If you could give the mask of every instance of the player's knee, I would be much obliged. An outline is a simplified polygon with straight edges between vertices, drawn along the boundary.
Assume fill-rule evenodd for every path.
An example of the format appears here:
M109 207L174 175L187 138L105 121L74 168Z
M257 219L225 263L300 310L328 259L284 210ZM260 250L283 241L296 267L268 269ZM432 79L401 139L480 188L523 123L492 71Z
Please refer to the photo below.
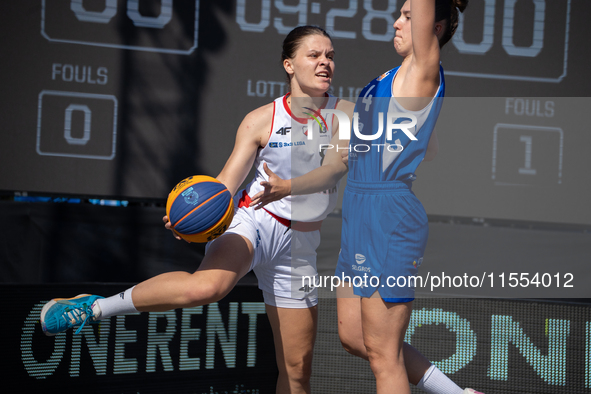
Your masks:
M388 374L392 372L394 368L404 368L404 359L402 353L402 349L387 349L382 346L381 347L379 342L373 342L369 339L365 344L366 354L372 370L376 376L382 373Z
M355 346L354 345L353 341L351 341L349 337L341 334L339 334L339 338L342 346L347 352L352 354L355 355L357 350Z
M373 359L374 361L378 362L383 359L386 355L383 349L378 342L373 341L369 339L364 340L364 345L370 361L370 363Z
M311 362L311 356L309 361L307 358L296 360L290 360L286 362L285 368L285 372L289 380L297 385L304 386L308 384L310 380L312 371Z
M387 359L376 352L372 352L369 348L367 351L369 364L372 371L377 378L383 373L387 373L389 368Z
M343 329L339 329L339 337L342 347L349 353L356 356L360 357L365 358L365 350L364 346L363 341L359 339L359 336L352 335L349 331Z

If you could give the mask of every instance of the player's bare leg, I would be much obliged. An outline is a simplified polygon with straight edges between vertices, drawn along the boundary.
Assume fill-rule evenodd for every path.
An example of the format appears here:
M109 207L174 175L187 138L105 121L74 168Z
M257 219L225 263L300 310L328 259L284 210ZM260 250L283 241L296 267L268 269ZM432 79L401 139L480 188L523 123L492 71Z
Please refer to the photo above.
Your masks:
M197 271L193 273L181 272L172 272L162 274L147 280L135 286L132 294L135 307L140 311L164 311L172 309L203 305L220 300L232 290L238 281L248 272L253 256L253 248L250 242L246 238L236 234L225 234L211 244Z
M267 305L267 312L273 331L276 355L279 374L276 393L280 394L311 393L310 383L313 351L317 327L317 306L302 309L292 308L283 308Z
M48 335L54 335L73 327L82 328L85 324L96 322L107 317L137 312L156 312L208 304L219 300L229 293L239 280L248 272L253 256L253 245L245 238L236 234L224 234L211 244L197 271L193 273L183 272L171 272L162 274L147 280L126 291L108 298L92 295L83 295L69 299L53 299L45 305L41 313L41 324L44 332Z

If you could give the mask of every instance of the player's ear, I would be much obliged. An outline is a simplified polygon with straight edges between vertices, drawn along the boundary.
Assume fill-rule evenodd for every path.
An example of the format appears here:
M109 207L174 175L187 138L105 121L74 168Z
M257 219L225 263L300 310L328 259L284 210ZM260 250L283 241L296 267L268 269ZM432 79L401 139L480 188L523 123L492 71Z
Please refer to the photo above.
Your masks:
M283 61L283 65L286 72L290 75L294 74L293 65L290 59L284 59Z
M436 22L435 25L434 32L437 37L440 38L440 37L443 33L445 28L444 22L442 21L440 22Z

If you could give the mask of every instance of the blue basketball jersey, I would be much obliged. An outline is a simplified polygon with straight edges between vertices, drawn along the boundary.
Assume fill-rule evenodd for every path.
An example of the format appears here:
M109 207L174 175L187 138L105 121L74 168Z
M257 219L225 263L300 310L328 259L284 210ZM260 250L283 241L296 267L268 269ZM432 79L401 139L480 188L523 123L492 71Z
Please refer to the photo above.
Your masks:
M351 132L348 179L367 182L396 180L406 182L410 182L416 179L414 172L423 159L433 130L440 111L445 90L445 86L443 70L440 65L440 85L434 98L425 108L419 111L410 111L403 108L393 95L392 88L393 81L400 67L396 67L370 82L361 92L355 106L355 113L357 118L353 120L353 126ZM415 135L416 140L412 140L409 134ZM413 127L409 126L416 122Z

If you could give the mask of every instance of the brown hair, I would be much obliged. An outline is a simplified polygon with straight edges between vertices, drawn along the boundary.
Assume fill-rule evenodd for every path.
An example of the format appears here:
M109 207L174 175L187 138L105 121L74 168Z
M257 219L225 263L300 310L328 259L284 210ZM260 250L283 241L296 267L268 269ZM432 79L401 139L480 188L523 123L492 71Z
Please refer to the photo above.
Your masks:
M435 8L435 21L437 22L446 21L446 26L445 31L439 42L440 48L444 46L452 37L457 29L459 18L459 12L464 12L469 0L436 0Z
M308 36L316 34L321 35L326 37L332 41L330 36L323 28L316 26L305 25L307 26L299 26L293 29L286 37L283 42L282 52L281 57L282 64L284 60L294 58L297 50L301 44L304 39ZM290 76L286 72L288 85L290 84Z

